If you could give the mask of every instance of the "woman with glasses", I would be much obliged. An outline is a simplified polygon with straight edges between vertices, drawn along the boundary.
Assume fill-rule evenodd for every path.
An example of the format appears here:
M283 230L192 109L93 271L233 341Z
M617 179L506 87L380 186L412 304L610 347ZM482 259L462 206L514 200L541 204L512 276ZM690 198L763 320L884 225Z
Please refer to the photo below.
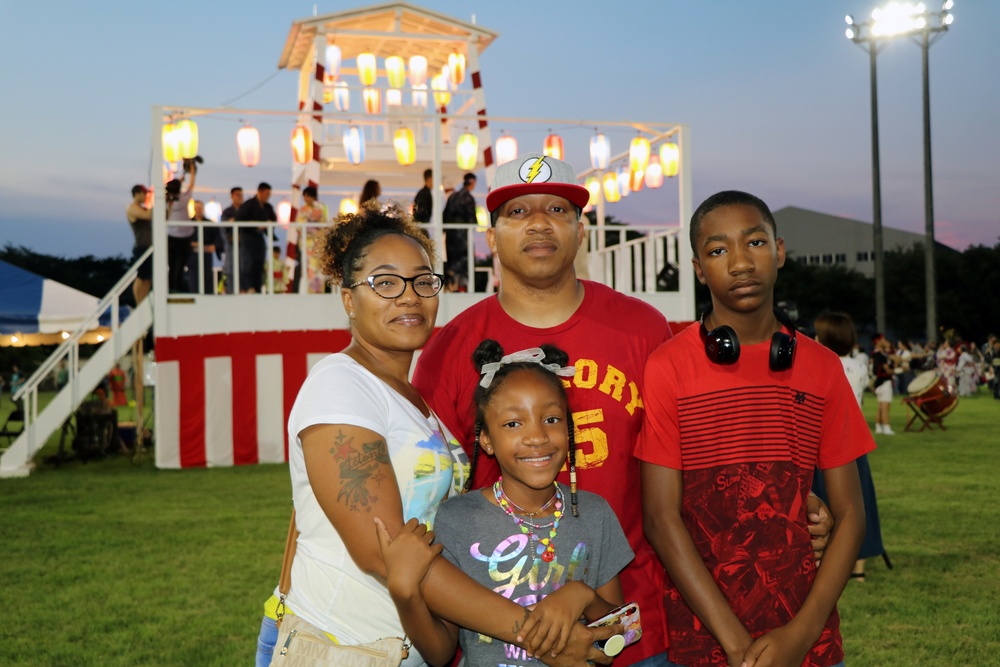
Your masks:
M291 572L291 586L281 613L292 613L343 645L355 645L404 634L386 579L386 569L373 520L379 517L402 552L408 544L423 543L422 560L413 559L413 567L427 567L433 561L421 587L425 601L435 613L463 626L513 643L525 610L472 580L438 555L440 546L430 547L434 535L420 524L432 525L439 502L461 490L468 472L468 460L459 444L438 420L408 380L413 354L426 343L433 330L443 278L433 272L433 244L423 231L397 208L382 211L369 207L354 215L341 215L320 243L324 274L340 287L341 300L350 320L352 341L347 348L320 361L311 370L298 395L288 420L290 474L299 535ZM274 620L279 607L278 590L266 604L258 645L257 666L269 665L278 634ZM566 659L558 664L586 664L582 657L595 639L587 633L575 634L577 660ZM421 637L416 637L404 665L422 665ZM446 662L449 656L426 656L434 664Z
M439 502L463 484L469 464L460 446L441 426L407 379L414 351L422 347L433 331L442 279L432 271L433 244L418 227L392 210L384 214L368 207L356 215L342 216L318 243L323 272L337 286L350 321L352 341L347 348L316 363L300 390L288 419L290 474L299 535L292 570L291 589L285 601L286 609L344 644L358 644L403 634L395 608L384 585L384 573L372 518L394 516L397 531L409 517L431 524ZM256 665L269 665L277 631L274 624L278 599L274 597L266 603Z

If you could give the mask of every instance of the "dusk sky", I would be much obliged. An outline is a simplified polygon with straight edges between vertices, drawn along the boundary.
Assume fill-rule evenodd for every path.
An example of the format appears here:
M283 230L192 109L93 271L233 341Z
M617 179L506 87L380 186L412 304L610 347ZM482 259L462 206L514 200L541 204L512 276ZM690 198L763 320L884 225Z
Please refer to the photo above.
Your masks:
M844 37L844 14L864 20L876 4L873 0L810 2L790 0L760 2L648 0L644 2L423 0L417 5L478 24L500 34L480 58L488 113L497 116L688 123L691 127L694 203L720 189L744 189L759 195L776 210L791 205L866 221L872 220L869 55ZM131 254L132 237L123 214L132 184L150 182L151 107L158 104L215 107L234 99L274 75L292 21L369 4L365 2L176 1L161 3L108 0L90 3L57 0L44 3L4 2L0 18L0 244L10 242L43 253L66 256ZM935 219L938 239L954 247L997 243L1000 225L1000 1L955 0L955 23L930 50ZM924 224L920 47L900 38L879 53L878 64L884 225L922 233ZM231 185L253 189L260 179L286 191L291 179L290 159L274 157L254 170L239 167L234 147L205 154L199 185L225 203ZM277 110L295 109L298 73L282 71L233 106ZM621 220L642 223L656 221L657 193L640 193L608 211ZM584 169L589 131L565 133L573 166Z

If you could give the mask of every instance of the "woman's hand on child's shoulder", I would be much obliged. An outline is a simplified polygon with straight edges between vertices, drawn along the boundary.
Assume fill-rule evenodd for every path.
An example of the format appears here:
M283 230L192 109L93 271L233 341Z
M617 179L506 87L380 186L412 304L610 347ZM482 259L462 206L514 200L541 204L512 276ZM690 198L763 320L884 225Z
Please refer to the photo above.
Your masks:
M413 518L407 521L394 538L390 537L382 519L374 518L380 552L387 571L387 587L394 598L408 599L419 594L419 586L434 559L443 551L443 545L433 544L434 532L427 529L426 525Z
M548 655L557 655L565 649L574 625L579 624L582 614L594 599L595 593L589 586L571 580L533 606L530 614L517 638L519 643L533 656Z

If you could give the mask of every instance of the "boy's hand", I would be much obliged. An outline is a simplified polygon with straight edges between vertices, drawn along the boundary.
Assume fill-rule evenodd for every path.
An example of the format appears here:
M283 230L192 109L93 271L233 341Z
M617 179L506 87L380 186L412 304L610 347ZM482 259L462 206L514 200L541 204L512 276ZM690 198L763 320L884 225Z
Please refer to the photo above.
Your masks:
M431 563L444 550L441 544L433 544L434 535L433 531L428 531L426 525L413 518L407 521L394 539L390 537L384 524L377 516L374 520L380 552L387 571L387 586L394 597L408 598L419 593L419 586Z
M812 538L812 544L815 560L819 564L825 551L828 541L833 529L833 520L828 508L815 494L809 493L807 497L807 505L808 531Z
M799 667L813 644L802 632L798 632L793 626L794 621L760 637L750 645L745 654L742 667Z
M532 656L557 655L566 648L573 626L578 625L584 610L594 599L595 593L591 588L579 582L570 581L544 598L534 606L517 639Z
M743 667L745 664L747 651L753 643L753 637L743 628L739 639L739 643L728 647L724 643L722 647L726 650L727 658L728 667Z

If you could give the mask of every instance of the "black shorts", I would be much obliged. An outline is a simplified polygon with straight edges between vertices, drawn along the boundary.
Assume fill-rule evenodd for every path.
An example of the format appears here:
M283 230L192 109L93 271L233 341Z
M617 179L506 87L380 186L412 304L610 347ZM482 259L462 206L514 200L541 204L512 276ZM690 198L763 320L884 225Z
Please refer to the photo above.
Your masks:
M139 267L137 271L137 278L143 280L152 281L153 268L152 265L152 255L149 256ZM133 250L132 263L134 264L139 258L150 246L134 246Z

